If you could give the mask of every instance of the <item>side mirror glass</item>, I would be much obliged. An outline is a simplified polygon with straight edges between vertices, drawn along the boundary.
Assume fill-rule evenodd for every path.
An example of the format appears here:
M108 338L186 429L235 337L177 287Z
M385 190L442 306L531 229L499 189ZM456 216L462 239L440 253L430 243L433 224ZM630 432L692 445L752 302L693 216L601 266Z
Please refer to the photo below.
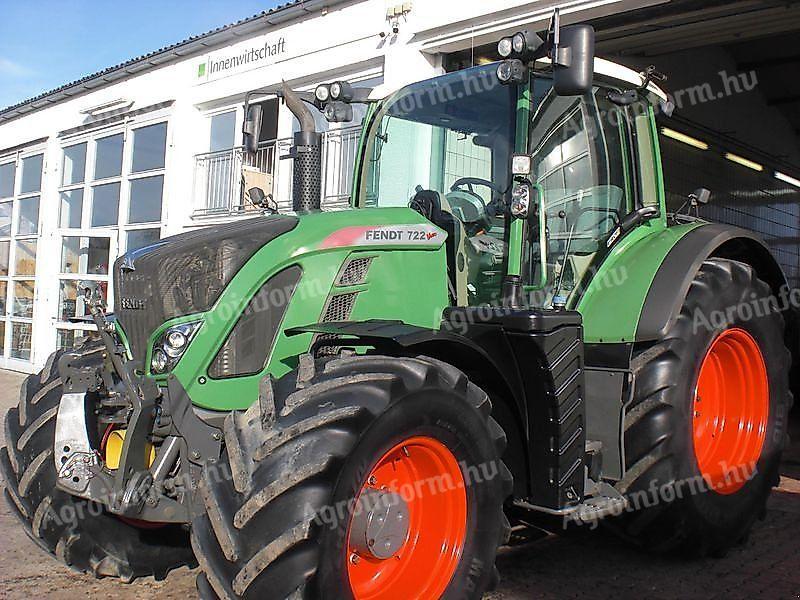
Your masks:
M578 96L587 94L591 91L593 84L595 49L595 29L589 25L580 24L560 28L559 38L554 67L554 87L557 94L561 96Z
M242 130L244 135L243 142L246 152L253 154L258 150L259 138L262 122L263 110L261 105L257 104L248 106L247 112Z
M708 204L711 198L712 192L705 188L699 188L692 193L689 197L693 204L694 205L700 204L704 205Z

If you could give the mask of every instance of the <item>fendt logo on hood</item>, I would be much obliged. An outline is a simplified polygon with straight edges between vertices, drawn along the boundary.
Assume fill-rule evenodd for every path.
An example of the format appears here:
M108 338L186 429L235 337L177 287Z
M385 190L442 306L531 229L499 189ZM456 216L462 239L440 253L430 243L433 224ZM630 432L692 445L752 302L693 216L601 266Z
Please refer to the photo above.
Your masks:
M122 297L120 300L120 308L124 310L138 311L142 310L146 310L147 306L145 305L147 304L145 299L135 298Z

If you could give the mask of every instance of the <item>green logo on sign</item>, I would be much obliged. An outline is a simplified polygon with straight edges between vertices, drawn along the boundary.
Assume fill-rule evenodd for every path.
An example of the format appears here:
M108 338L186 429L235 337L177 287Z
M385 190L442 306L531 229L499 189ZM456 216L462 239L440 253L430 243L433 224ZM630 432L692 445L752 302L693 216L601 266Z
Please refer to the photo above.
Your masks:
M205 76L206 72L206 63L203 63L199 65L198 70L198 77L201 77Z

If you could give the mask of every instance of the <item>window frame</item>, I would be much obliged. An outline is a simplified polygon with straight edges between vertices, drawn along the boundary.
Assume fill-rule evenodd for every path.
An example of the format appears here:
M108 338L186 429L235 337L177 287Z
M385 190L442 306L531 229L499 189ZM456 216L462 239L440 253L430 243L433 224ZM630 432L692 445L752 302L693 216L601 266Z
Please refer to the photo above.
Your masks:
M0 238L0 242L8 244L8 272L4 275L0 275L0 283L6 284L4 310L0 317L3 327L0 350L0 357L7 361L17 361L30 364L34 359L33 328L39 309L38 304L39 292L37 282L37 264L34 258L34 272L30 274L21 274L17 272L17 247L19 243L34 242L38 257L42 228L42 199L44 195L48 165L46 148L41 144L0 156L0 165L13 164L14 180L12 196L2 199L1 204L11 204L10 230L8 235ZM22 176L25 160L41 155L41 167L38 190L22 192ZM38 203L35 233L19 233L21 202L36 198ZM32 295L30 299L30 315L18 315L15 310L16 298L16 285L27 283L32 284ZM15 327L29 326L30 330L30 338L27 349L28 356L14 354L13 342Z
M51 314L55 329L55 343L58 348L59 333L73 331L77 334L97 329L94 325L61 320L62 314L61 289L64 282L93 281L106 284L108 289L107 302L109 306L113 305L112 267L115 260L127 251L129 233L145 230L158 230L159 238L163 237L166 218L166 195L168 183L167 171L170 160L170 143L172 131L171 114L163 111L141 118L129 119L121 123L79 134L62 140L59 150L63 162L65 149L86 142L86 156L83 182L63 186L63 174L59 178L58 196L59 210L55 233L58 240L58 268L54 307ZM109 238L109 257L108 274L63 273L61 264L64 239L73 237L82 238ZM129 224L132 182L153 177L163 177L160 220ZM142 128L162 124L166 127L163 167L132 173L135 133ZM118 183L119 187L116 224L92 227L92 216L96 187ZM119 175L95 178L97 160L98 142L118 135L122 135L122 155ZM62 227L62 194L77 190L83 190L79 227Z

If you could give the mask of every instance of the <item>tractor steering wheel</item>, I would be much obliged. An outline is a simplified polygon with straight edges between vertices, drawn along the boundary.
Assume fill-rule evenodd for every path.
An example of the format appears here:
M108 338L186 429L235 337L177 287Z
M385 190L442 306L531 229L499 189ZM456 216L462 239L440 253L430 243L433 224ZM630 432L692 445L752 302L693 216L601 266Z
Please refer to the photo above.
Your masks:
M471 235L478 231L491 229L492 215L484 198L475 191L475 186L483 186L489 188L495 197L492 204L505 193L498 185L490 181L474 177L463 177L454 182L447 197L451 205L458 212L469 229L474 230Z
M466 186L468 192L477 195L477 194L474 190L474 186L484 186L489 188L498 195L502 196L504 192L498 185L493 182L481 178L473 177L463 177L454 182L454 183L451 187L451 192L460 191L461 187Z

